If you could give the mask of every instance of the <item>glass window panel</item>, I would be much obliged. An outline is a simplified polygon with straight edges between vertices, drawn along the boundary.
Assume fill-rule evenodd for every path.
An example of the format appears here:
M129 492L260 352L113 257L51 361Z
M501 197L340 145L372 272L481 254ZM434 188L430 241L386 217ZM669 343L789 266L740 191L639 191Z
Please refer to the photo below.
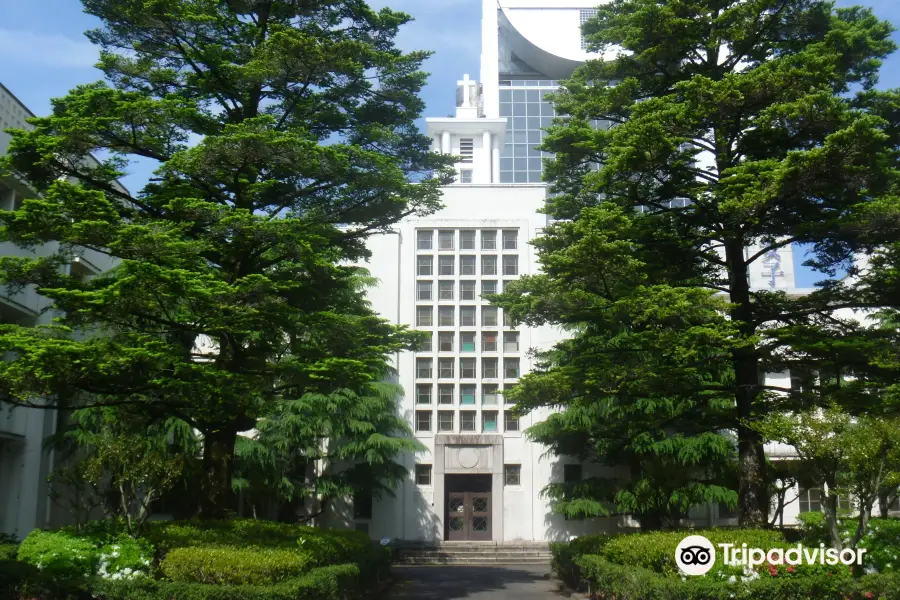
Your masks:
M512 94L511 90L500 90L499 95L499 102L512 102Z
M454 412L450 411L438 411L438 432L454 432Z
M460 377L467 379L474 379L476 376L476 358L460 358Z
M438 326L455 326L455 307L451 306L440 306L438 309L439 314Z
M504 338L504 352L519 352L519 332L504 332L503 336Z
M540 130L544 126L540 117L531 116L527 118L527 130Z
M514 174L511 172L501 172L500 177L500 183L514 183Z
M513 102L525 102L527 99L527 94L526 90L514 90L512 94L512 98Z
M423 432L431 432L431 421L432 413L429 411L416 411L416 431Z
M500 168L505 171L512 170L513 166L513 159L509 158L501 158L500 163Z
M476 415L475 411L460 411L460 430L464 432L474 432L476 429Z
M522 116L523 117L514 117L512 120L514 130L524 130L528 129L526 117Z
M476 387L473 385L461 385L460 388L460 404L465 405L475 405Z
M498 390L499 386L495 384L482 384L482 405L497 405L499 398Z
M481 275L497 275L497 256L481 256Z
M528 146L525 144L515 144L513 147L513 157L527 157L528 153Z
M496 352L498 348L498 336L496 332L482 332L482 352Z
M517 432L520 430L519 425L519 418L507 411L503 414L505 415L504 422L504 432Z
M454 238L455 232L451 230L442 230L438 232L438 250L454 250Z
M476 256L460 256L460 275L467 276L476 275Z
M497 411L482 411L483 427L483 432L497 432Z
M455 386L453 385L442 384L438 386L438 403L442 405L452 405L454 401L454 392Z
M422 339L422 344L420 352L432 352L433 348L432 332L427 332Z
M503 276L518 276L518 256L503 256Z
M527 174L527 182L532 183L540 183L542 180L542 176L541 172L535 171L529 171Z
M433 308L430 306L419 306L417 309L416 325L420 327L428 327L433 325Z
M502 233L503 250L513 250L517 249L518 234L518 230L504 230Z
M482 250L492 250L496 249L496 240L497 232L493 230L486 230L481 232L481 246Z
M481 287L481 296L483 297L492 294L498 293L497 281L493 280L483 280Z
M417 464L415 468L416 485L430 486L432 481L432 465Z
M460 300L475 300L476 292L475 281L460 281Z
M494 327L498 325L498 311L497 307L490 306L486 306L482 308L482 326L489 327Z
M439 256L439 275L444 276L451 276L455 274L455 256Z
M454 366L455 360L452 358L439 358L438 363L438 377L441 379L450 379L454 378Z
M526 115L530 117L533 116L540 116L540 103L535 102L526 104Z
M475 250L475 240L476 234L474 230L461 230L460 233L460 250Z
M526 142L533 145L538 145L541 141L541 132L538 130L531 130L527 132L527 137Z
M498 368L498 358L482 358L482 377L486 379L495 379L499 377Z
M504 378L509 379L519 378L520 369L519 358L504 358Z
M428 250L432 249L433 239L433 231L429 230L421 230L417 232L417 248L420 249Z
M526 171L528 166L528 158L515 158L514 161L515 166L515 170L520 171Z
M504 465L504 484L508 486L517 486L521 485L521 465Z
M474 352L476 348L475 337L476 334L473 332L463 332L459 335L461 336L461 352Z
M433 256L419 256L417 259L417 274L421 276L428 276L433 274Z
M417 300L432 300L432 293L433 283L430 281L418 281L417 284Z
M416 374L417 378L431 378L433 373L433 360L430 358L416 358Z
M471 306L460 307L460 325L464 327L472 327L476 325L476 311L475 307Z
M528 170L537 173L541 174L543 166L542 158L527 158L528 166Z
M520 103L515 103L517 104L513 104L513 116L521 116L523 117L527 115L527 111L526 107L529 105Z
M455 281L438 281L438 300L454 300L454 293Z
M526 101L530 103L533 102L540 102L541 97L539 90L526 90Z
M513 400L505 393L513 390L516 386L516 384L506 384L504 387L504 403L508 405L514 404Z
M438 350L441 352L454 352L454 345L455 332L439 332L438 343Z
M417 404L431 404L432 400L432 386L427 384L423 385L419 384L421 385L417 385Z

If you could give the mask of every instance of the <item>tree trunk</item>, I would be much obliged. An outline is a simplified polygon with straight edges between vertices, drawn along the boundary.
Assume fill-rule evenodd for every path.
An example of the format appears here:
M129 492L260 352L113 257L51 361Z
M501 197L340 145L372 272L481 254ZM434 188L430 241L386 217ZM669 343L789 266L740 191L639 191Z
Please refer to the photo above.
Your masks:
M235 501L232 486L232 477L234 462L234 452L238 428L232 423L204 433L203 464L200 486L201 491L198 517L208 519L217 519L229 517L235 510Z
M885 490L881 490L878 495L879 514L880 518L885 519L889 518L889 493Z
M830 485L823 500L823 505L828 529L832 542L832 547L839 551L843 549L843 542L839 527L837 516L837 508L838 498L833 491L834 487Z
M733 365L735 373L735 394L737 413L737 425L739 472L739 524L743 527L764 527L768 525L769 498L767 480L765 474L765 457L762 436L748 426L748 422L756 418L756 400L760 392L760 385L758 359L754 348L740 348L733 352ZM731 314L731 319L738 323L743 339L748 340L755 333L747 269L744 259L744 241L739 239L726 245L726 262L728 266L730 286L730 300L734 305Z

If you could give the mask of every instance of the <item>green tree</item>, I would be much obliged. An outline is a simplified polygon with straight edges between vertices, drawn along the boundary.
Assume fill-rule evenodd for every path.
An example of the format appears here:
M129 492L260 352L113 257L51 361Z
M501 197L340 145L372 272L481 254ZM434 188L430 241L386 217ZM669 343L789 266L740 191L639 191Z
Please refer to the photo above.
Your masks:
M32 184L41 195L2 217L2 239L27 247L58 241L58 250L45 256L0 259L0 280L12 286L35 286L64 316L51 328L3 327L0 346L17 358L0 366L1 391L13 403L75 406L137 404L163 418L176 416L201 432L204 441L200 513L211 518L231 510L234 447L238 432L248 430L280 400L365 386L389 355L412 344L412 334L377 317L365 300L359 270L351 265L366 258L365 239L408 215L426 213L438 207L439 186L447 182L447 157L430 152L431 140L417 131L425 52L402 53L393 43L397 31L410 17L389 10L373 11L362 1L84 0L85 9L103 24L87 36L101 48L100 65L108 81L81 86L54 102L51 116L33 119L31 131L14 131L7 166ZM87 282L67 275L66 265L84 251L115 258L116 268ZM115 183L136 156L159 163L155 177L137 194L128 194ZM90 152L105 159L95 166L85 159ZM81 330L92 333L87 340L71 334Z
M840 8L821 0L615 0L598 8L597 17L584 26L592 49L613 53L609 60L590 60L573 74L554 99L559 118L542 145L555 155L544 171L556 194L546 208L553 218L580 221L594 207L612 203L631 212L634 225L621 235L641 252L650 282L675 295L699 289L722 293L730 303L709 325L716 332L734 328L711 370L718 375L695 380L694 391L681 390L702 407L702 397L713 390L729 397L732 408L719 425L737 436L740 523L764 525L769 502L762 437L751 425L770 411L783 409L790 389L765 385L761 375L787 367L780 352L790 345L779 337L785 327L824 320L837 307L871 306L874 300L857 295L849 283L828 285L801 299L750 287L748 273L788 244L806 244L811 249L806 264L828 275L851 265L852 254L897 235L895 224L861 233L857 217L870 204L896 204L898 131L895 118L899 94L874 90L881 59L894 51L891 26L863 8ZM559 299L542 301L539 279L516 286L500 302L540 321L576 328L589 326L592 316L566 310ZM547 269L576 242L571 228L557 227L546 234L556 240L539 247L541 264ZM599 283L590 291L572 290L569 301L589 305L613 298ZM656 291L640 288L625 292L634 303L651 302ZM599 349L614 338L610 333L593 340L578 332L581 343ZM556 361L533 378L556 376L563 365ZM660 323L659 327L676 330L683 324ZM667 430L672 436L680 432L684 422ZM634 373L634 378L647 378L647 369ZM525 405L541 404L537 393Z
M402 454L421 450L422 446L411 437L409 426L397 410L397 398L402 391L396 385L384 382L370 383L359 390L342 389L326 394L312 394L279 403L274 412L258 422L255 436L241 438L237 445L236 488L244 491L244 497L256 517L291 521L311 519L323 512L332 500L357 494L380 496L391 491L406 475L407 469L395 460Z

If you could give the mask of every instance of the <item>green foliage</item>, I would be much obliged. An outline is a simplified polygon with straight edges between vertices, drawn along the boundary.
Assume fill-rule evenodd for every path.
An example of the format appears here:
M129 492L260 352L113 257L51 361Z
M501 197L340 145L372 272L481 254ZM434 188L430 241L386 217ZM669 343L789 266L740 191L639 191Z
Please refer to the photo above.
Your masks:
M3 166L31 184L40 197L26 199L19 210L0 214L0 240L28 247L59 241L51 254L0 258L0 281L14 291L33 286L60 316L52 327L2 326L0 350L16 357L0 365L3 399L18 405L49 401L68 407L117 405L160 420L176 417L203 434L203 467L197 478L203 517L223 517L233 508L232 475L236 435L277 412L278 403L347 389L362 397L389 372L387 357L414 344L418 336L379 317L365 298L364 287L371 282L357 264L367 258L366 237L386 230L405 216L427 214L439 207L439 187L449 181L452 157L430 152L432 140L415 126L424 106L419 94L427 79L420 68L428 52L404 52L394 44L398 29L411 18L388 9L373 11L361 0L238 2L84 0L85 11L100 21L87 37L101 48L100 66L107 81L82 85L53 102L52 114L31 120L29 130L15 131ZM115 181L138 156L159 163L153 180L132 195ZM105 271L89 280L65 267L79 257Z
M865 560L865 570L886 573L900 572L900 519L871 519L866 530L857 547L866 549ZM799 515L805 543L812 545L823 543L829 544L831 539L824 513L818 512L810 512ZM844 540L849 540L855 532L857 525L856 518L839 519L839 530Z
M494 300L517 322L562 326L573 335L540 355L535 372L524 377L512 396L521 412L560 406L563 411L529 430L529 436L564 454L583 454L601 463L626 466L619 475L571 489L548 488L560 511L570 514L636 514L647 527L676 522L693 504L714 501L737 504L743 525L764 525L769 503L762 437L751 425L764 414L835 398L846 404L874 403L881 395L868 381L887 336L831 317L836 308L864 307L884 300L897 283L885 276L881 293L851 278L799 298L771 289L751 290L747 274L771 271L787 244L807 244L811 249L805 263L829 275L852 264L853 255L898 239L897 200L899 131L895 126L900 93L873 90L881 60L895 50L891 26L861 7L839 8L824 0L777 1L618 0L603 4L584 30L593 49L610 53L579 68L554 97L557 118L541 148L554 154L544 171L554 193L545 210L558 221L534 242L543 274L519 279ZM818 369L841 376L810 377L804 393L767 389L760 381L764 373L787 371L806 376ZM861 383L846 387L851 374Z
M206 585L194 583L181 583L162 580L144 580L132 582L100 581L93 587L92 594L99 600L311 600L354 600L359 597L361 586L358 567L350 563L314 569L307 574L272 585Z
M19 561L35 566L40 571L42 580L51 581L61 586L77 582L82 582L95 573L99 560L98 548L89 540L79 538L69 533L57 531L42 531L36 528L20 544L17 557Z
M195 547L171 549L160 563L160 570L166 578L176 582L190 582L217 585L268 584L275 583L298 576L307 570L313 554L298 551L248 547Z
M582 582L581 572L576 559L587 554L598 554L606 543L613 539L616 535L602 534L580 536L568 542L554 542L550 544L552 559L552 567L557 577L561 579L565 584L574 589L580 589Z
M124 534L120 534L100 547L97 573L100 577L116 580L122 579L126 580L149 576L154 555L154 547L146 540L140 538L136 539Z
M7 560L13 560L16 558L18 550L18 544L5 543L0 545L0 561Z
M20 600L29 592L35 592L35 584L39 579L39 570L34 566L23 562L12 559L6 559L0 558L0 600Z
M826 573L810 576L785 576L783 572L772 575L767 572L752 581L732 583L707 577L668 577L644 568L613 563L599 556L588 555L577 559L584 578L593 590L603 592L604 596L621 600L783 600L811 599L822 600L859 600L868 599L895 600L900 597L900 580L892 576L868 575L859 579L832 576Z

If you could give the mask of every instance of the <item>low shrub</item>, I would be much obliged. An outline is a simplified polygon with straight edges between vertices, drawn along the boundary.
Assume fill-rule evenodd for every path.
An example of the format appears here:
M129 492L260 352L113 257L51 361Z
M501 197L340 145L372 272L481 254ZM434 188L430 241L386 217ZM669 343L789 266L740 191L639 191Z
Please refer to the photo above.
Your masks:
M0 560L0 600L17 600L23 597L29 592L33 590L35 582L38 580L38 571L36 567L25 563L13 560Z
M271 585L209 585L194 583L147 579L129 582L107 580L99 582L92 591L92 596L98 600L328 600L354 600L360 596L360 570L353 563L312 569L308 574Z
M869 521L868 528L857 546L867 550L864 561L867 572L900 572L900 519L884 519L876 518ZM831 541L824 515L820 512L807 512L798 516L804 536L804 543L811 545L822 543L831 546ZM842 539L849 541L856 533L857 521L854 517L850 519L841 519L839 523Z
M313 561L310 553L294 550L246 547L242 548L230 547L185 547L170 550L160 564L160 571L169 579L176 582L188 582L221 585L258 585L275 583L299 576L307 570Z
M613 563L598 555L586 555L576 559L584 579L588 583L590 590L601 598L612 598L619 600L792 600L806 599L827 600L860 600L865 599L900 600L900 577L882 574L868 575L858 579L846 577L833 577L826 574L799 576L786 576L782 573L768 574L748 581L733 583L708 577L672 577L644 568Z
M109 540L106 544L99 548L97 575L104 578L117 579L132 579L149 576L151 572L151 563L155 551L149 541L142 539L135 539L123 533Z
M571 588L576 589L581 589L581 580L580 569L574 559L587 554L598 554L604 545L619 534L592 534L578 537L568 542L555 542L550 544L552 567L558 578Z
M0 545L0 561L15 560L18 550L18 544L4 543Z
M32 565L40 571L43 579L66 585L81 581L94 574L99 560L99 550L90 541L76 537L66 532L33 530L19 546L17 556L19 561Z

